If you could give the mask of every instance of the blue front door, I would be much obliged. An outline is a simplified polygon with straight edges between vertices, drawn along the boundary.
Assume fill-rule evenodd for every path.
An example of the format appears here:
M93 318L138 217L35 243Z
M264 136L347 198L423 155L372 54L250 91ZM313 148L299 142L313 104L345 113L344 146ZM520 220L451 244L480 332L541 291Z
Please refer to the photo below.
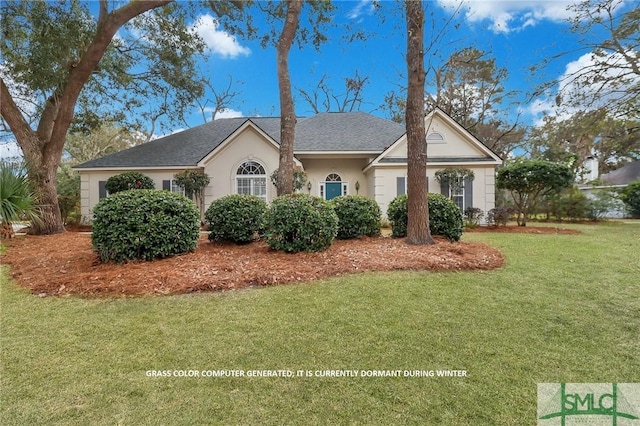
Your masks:
M330 200L338 196L342 196L342 183L340 182L326 182L325 185L326 196L326 200Z

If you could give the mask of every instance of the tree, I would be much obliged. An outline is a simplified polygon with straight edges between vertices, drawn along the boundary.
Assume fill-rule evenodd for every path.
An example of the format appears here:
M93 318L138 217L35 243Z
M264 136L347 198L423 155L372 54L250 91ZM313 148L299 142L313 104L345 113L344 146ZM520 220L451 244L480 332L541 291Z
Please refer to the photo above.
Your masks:
M430 108L439 107L491 149L503 157L518 147L525 132L518 124L518 119L512 120L500 117L506 115L506 110L502 105L516 93L506 91L503 83L507 78L507 68L498 68L495 61L487 52L471 47L466 47L453 53L443 65L434 71L436 87L435 94L425 93Z
M210 177L201 170L193 170L189 169L174 175L177 185L184 189L186 197L193 200L199 208L201 219L204 217L204 190L210 182Z
M124 128L113 123L103 123L94 128L89 133L79 132L75 132L69 133L66 139L64 147L64 151L69 157L70 163L74 165L82 163L108 155L131 147L146 142L146 136L138 132L131 132Z
M407 240L408 244L435 244L429 229L429 217L426 187L427 182L426 171L427 154L426 149L424 103L424 86L425 82L424 59L424 12L422 2L406 0L408 86L406 116L408 169L407 174L408 213Z
M517 222L519 226L525 226L529 215L535 208L541 197L556 193L572 184L574 180L574 176L568 165L541 160L518 160L499 169L496 178L497 188L509 190L518 211Z
M587 53L581 59L581 66L564 74L561 81L547 82L540 87L537 93L542 93L558 84L557 104L572 108L582 109L585 105L608 110L613 118L626 118L637 117L640 112L640 40L638 23L640 19L640 7L634 2L626 12L620 13L628 4L623 0L584 0L568 7L575 13L570 20L572 32L581 36L580 42ZM594 35L598 32L607 33L607 38L599 42ZM549 60L554 60L567 55L575 51L553 55ZM545 67L548 61L544 61L540 66Z
M63 151L67 132L73 124L90 125L99 121L105 110L121 110L110 118L123 119L130 113L154 124L159 117L180 120L184 109L203 94L204 80L196 75L194 56L204 52L204 44L194 32L188 29L186 4L179 5L169 0L132 1L110 10L110 4L121 4L101 0L98 6L98 17L93 16L86 2L2 2L3 36L0 48L5 61L0 80L1 112L3 120L13 133L29 165L29 179L38 187L42 212L42 222L33 228L34 233L47 234L64 231L56 194L56 173ZM150 110L149 97L159 99L158 108ZM33 106L30 111L19 106L26 100ZM146 70L140 68L141 64L149 65ZM75 118L82 119L82 123L74 123ZM215 6L221 8L222 3L216 2ZM28 115L35 110L34 117Z
M288 63L289 53L294 41L299 48L311 43L318 50L320 45L327 39L323 32L324 27L331 23L332 17L329 13L335 9L330 0L286 0L280 1L253 2L251 4L259 9L265 19L267 31L261 31L253 25L252 16L247 14L242 17L243 25L236 25L227 28L234 32L252 38L259 38L263 48L270 44L275 44L276 52L281 122L281 133L277 195L293 193L293 149L296 119L292 94ZM304 7L305 13L305 20L301 24L300 17Z
M282 31L277 43L277 68L281 117L280 126L280 142L277 195L289 194L293 193L293 173L294 163L293 159L296 117L291 89L291 85L288 62L289 52L294 40L295 34L299 24L299 19L303 1L297 0L286 0L286 15Z
M636 160L640 159L640 121L631 119L613 118L605 108L595 110L585 111L579 111L564 119L557 116L548 115L543 118L543 124L531 130L527 142L532 156L551 161L562 161L570 164L578 180L582 180L582 167L586 159L590 157L596 157L599 161L599 170L600 174L609 172Z
M327 74L323 75L316 86L311 92L303 89L298 89L299 93L316 114L323 112L351 112L359 109L363 101L363 90L369 82L369 77L362 77L356 69L354 77L348 77L344 79L344 93L340 94L335 94L333 90L329 87Z

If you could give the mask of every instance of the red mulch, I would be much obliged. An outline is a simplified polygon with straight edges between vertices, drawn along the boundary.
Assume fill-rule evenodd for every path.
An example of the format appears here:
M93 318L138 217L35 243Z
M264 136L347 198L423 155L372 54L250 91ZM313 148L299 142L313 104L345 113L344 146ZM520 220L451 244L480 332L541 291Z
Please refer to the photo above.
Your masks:
M90 235L72 232L57 235L17 237L7 242L8 248L0 260L11 265L12 276L21 285L42 296L74 294L89 297L138 296L156 294L173 294L246 288L250 287L310 281L327 277L369 271L414 270L449 271L488 270L501 267L505 260L500 252L482 243L451 243L440 238L433 246L409 246L401 239L387 237L338 240L325 252L288 254L271 250L264 241L241 245L211 243L203 236L194 252L152 262L133 262L125 264L101 264L92 249Z

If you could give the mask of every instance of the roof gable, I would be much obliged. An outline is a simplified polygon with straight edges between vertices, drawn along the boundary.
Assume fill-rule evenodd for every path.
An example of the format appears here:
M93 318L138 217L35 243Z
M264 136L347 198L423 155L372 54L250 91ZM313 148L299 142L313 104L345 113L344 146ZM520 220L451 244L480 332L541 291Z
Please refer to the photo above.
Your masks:
M502 163L500 157L491 150L447 114L437 107L425 117L426 137L430 139L427 145L427 162L432 163L481 163L497 165ZM407 160L407 137L405 132L397 141L387 148L367 166L365 170L373 166L386 163L393 164L405 164Z

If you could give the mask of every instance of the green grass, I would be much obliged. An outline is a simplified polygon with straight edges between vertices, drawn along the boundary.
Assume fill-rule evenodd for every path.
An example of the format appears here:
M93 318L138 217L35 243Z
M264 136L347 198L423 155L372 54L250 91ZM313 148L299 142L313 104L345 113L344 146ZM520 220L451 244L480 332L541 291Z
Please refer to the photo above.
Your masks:
M45 424L137 425L142 424L374 424L535 425L537 382L640 382L640 224L607 223L599 225L568 225L584 231L579 235L465 234L464 240L486 242L504 251L507 265L498 271L470 273L370 273L305 284L214 294L110 300L86 300L75 298L38 298L8 281L6 268L1 288L1 381L0 422L4 425ZM469 377L377 378L151 378L144 373L148 370L219 370L223 369L354 370L466 370Z

